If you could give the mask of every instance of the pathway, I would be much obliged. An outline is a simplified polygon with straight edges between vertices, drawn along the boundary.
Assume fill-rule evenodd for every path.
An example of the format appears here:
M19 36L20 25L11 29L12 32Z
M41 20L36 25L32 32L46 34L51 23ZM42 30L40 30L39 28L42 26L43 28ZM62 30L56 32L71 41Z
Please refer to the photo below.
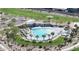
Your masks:
M77 44L68 48L60 50L63 51L68 51L73 49L79 46L79 43L77 43Z
M1 43L0 46L0 47L6 51L8 51L7 47L6 49Z
M58 35L51 40L54 40L61 36L61 34Z

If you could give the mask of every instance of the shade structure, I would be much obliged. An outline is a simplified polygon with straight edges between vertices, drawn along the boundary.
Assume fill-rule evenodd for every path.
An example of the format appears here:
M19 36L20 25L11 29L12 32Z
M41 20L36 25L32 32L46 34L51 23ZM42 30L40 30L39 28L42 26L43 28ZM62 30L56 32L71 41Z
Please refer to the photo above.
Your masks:
M35 23L35 20L34 19L30 19L25 23L30 24L31 24Z

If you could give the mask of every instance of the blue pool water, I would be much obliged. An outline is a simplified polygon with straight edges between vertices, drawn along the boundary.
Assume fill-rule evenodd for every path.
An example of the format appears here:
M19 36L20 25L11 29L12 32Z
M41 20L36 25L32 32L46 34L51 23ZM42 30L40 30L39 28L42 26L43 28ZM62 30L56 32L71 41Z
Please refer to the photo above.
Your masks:
M32 29L32 33L34 36L34 37L38 35L40 37L37 39L42 40L43 40L43 39L42 35L46 35L51 34L52 31L53 33L52 28L48 27L35 27L33 28Z
M39 28L41 27L37 28L33 28L32 31L35 36L38 35L40 37L42 37L42 35L46 35L47 33L47 29L43 28Z
M31 29L31 34L33 35L32 39L35 40L37 40L36 36L38 35L39 36L38 40L40 41L45 40L48 40L49 39L48 34L50 34L50 38L54 37L58 35L59 35L60 32L63 31L63 28L55 27L35 27ZM46 36L44 40L43 38L42 35L45 35ZM52 37L51 32L54 32L54 35Z

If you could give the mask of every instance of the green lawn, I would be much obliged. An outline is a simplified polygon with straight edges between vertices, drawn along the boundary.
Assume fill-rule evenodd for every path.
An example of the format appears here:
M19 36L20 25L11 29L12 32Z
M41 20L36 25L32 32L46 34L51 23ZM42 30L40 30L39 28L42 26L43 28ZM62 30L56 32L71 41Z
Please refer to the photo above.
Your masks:
M72 51L79 51L79 47L77 48L72 49Z
M37 19L46 19L48 15L46 14L35 12L28 10L24 10L12 8L4 8L0 9L2 11L6 13L7 13L19 16L23 16L32 18Z
M48 20L47 16L49 16L49 14L39 12L35 12L30 10L25 10L12 8L1 8L0 11L2 11L6 13L15 15L19 16L23 16L33 18L37 20L40 20L38 19L43 20ZM79 18L74 18L62 16L55 15L51 15L53 16L53 19L51 20L62 23L63 22L78 22L79 20Z
M60 37L53 41L52 42L53 45L57 45L65 43L64 42L64 37L60 36Z
M16 36L16 40L15 38L16 43L21 44L27 46L25 45L29 45L42 46L46 46L51 45L56 46L60 44L63 44L64 42L64 37L61 37L61 36L55 40L53 41L50 42L52 43L46 42L48 41L44 42L38 42L28 41L23 39L19 36Z

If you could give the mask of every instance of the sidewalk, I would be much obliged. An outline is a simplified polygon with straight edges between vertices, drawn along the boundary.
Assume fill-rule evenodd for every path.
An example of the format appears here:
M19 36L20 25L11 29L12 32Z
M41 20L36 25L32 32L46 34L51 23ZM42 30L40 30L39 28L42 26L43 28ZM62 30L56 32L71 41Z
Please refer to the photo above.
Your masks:
M0 46L0 47L6 51L8 51L7 47L6 49L1 43Z
M61 34L58 35L51 40L54 40L61 36Z
M77 44L68 48L60 50L63 51L68 51L73 49L79 46L79 43L77 43Z

